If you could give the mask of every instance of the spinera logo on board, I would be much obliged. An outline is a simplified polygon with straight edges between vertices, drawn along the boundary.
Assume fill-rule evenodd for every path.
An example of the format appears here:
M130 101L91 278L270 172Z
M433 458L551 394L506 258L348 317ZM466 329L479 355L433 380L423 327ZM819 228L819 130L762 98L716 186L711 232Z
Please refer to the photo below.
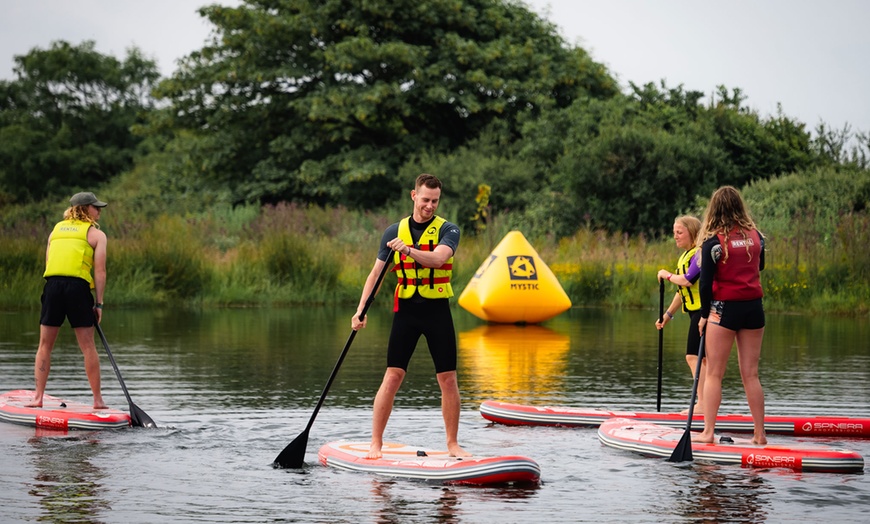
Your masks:
M831 433L859 433L864 431L864 425L860 423L848 423L806 422L802 426L802 431L806 433L822 432Z
M752 453L745 457L745 464L751 466L766 467L764 466L777 467L795 467L798 465L797 458L793 456L768 455L764 454Z
M37 426L52 428L66 429L67 425L66 420L62 418L58 417L53 417L41 415L37 417Z

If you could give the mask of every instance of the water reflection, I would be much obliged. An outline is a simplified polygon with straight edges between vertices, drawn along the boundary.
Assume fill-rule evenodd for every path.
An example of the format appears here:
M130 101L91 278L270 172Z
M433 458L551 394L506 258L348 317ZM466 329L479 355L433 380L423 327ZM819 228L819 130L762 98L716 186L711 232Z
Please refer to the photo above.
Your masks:
M437 496L427 501L417 501L410 497L406 486L399 485L393 480L372 479L372 491L377 508L373 521L379 524L400 524L407 522L409 515L425 516L433 521L448 523L456 523L461 521L460 502L459 494L453 489L437 487ZM427 489L422 493L431 494L436 493ZM412 490L410 494L417 494L417 490ZM415 505L425 507L425 511Z
M93 459L101 453L101 444L94 431L72 436L63 436L64 432L45 430L37 430L36 435L28 440L33 449L30 454L36 471L35 479L28 491L30 495L37 497L43 513L39 521L57 523L86 522L92 523L101 522L101 515L111 509L110 505L103 497L104 489L102 482L106 475L102 469L93 463Z
M371 490L376 509L372 521L381 524L401 524L411 521L437 522L451 524L473 520L490 521L493 517L484 518L480 515L474 515L473 508L482 501L501 505L533 498L541 485L513 486L444 486L436 483L432 483L376 478L371 479Z
M747 522L758 523L767 521L770 502L769 498L774 492L759 472L746 468L725 468L720 466L695 464L691 469L692 483L686 493L682 509L683 515L694 522Z
M570 338L549 328L538 325L485 325L459 333L459 346L462 352L463 369L462 380L468 386L497 398L510 398L522 393L552 393L564 390L565 369L570 347Z

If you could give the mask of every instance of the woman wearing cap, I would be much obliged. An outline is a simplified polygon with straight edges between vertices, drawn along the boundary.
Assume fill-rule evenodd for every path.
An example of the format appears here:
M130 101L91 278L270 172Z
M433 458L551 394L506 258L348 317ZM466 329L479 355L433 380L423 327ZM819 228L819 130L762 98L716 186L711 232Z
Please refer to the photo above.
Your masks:
M98 220L102 210L107 204L99 200L90 191L74 194L70 201L71 206L64 212L62 221L56 224L48 239L44 277L46 281L41 299L40 336L34 371L36 386L35 395L28 407L41 407L50 369L51 355L60 327L67 317L73 329L84 357L85 369L94 399L94 408L101 409L107 407L102 398L100 378L100 364L94 338L94 322L101 322L103 296L106 282L106 255L107 237L99 228ZM95 297L90 293L94 290Z

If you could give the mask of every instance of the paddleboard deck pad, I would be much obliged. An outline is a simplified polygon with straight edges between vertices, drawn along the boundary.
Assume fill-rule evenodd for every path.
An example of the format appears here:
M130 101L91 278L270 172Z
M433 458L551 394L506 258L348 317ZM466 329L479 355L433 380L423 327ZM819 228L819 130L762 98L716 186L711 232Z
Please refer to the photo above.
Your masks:
M560 426L571 427L597 427L610 418L627 418L666 426L686 428L687 415L679 413L613 411L590 408L580 408L545 406L540 407L486 400L480 405L480 414L488 420L505 425ZM765 428L768 433L801 436L831 436L865 438L870 438L870 418L837 417L827 416L822 417L794 416L765 416ZM753 423L750 415L732 414L720 414L717 418L716 428L723 431L742 432L753 432ZM693 424L703 425L703 415L696 413L693 417Z
M33 400L34 392L27 390L15 390L0 394L0 421L42 428L60 430L76 429L85 430L95 430L121 428L129 427L132 423L129 413L119 410L110 408L104 409L95 409L90 405L68 400L64 400L47 394L43 395L43 407L39 408L25 407Z
M538 483L540 479L540 467L534 460L520 456L468 457L464 458L450 457L447 451L435 450L394 443L385 443L382 450L383 456L379 459L365 459L369 449L369 442L336 441L325 444L320 449L318 455L320 461L323 465L345 470L371 473L387 476L422 480L457 485L483 485L517 483Z
M718 442L710 444L691 442L692 453L694 460L705 460L719 464L735 464L745 467L768 468L786 468L799 471L850 473L863 472L864 462L863 457L855 451L827 446L796 443L787 445L777 444L755 445L748 439L717 436ZM602 423L598 430L598 437L603 444L614 448L636 452L651 457L670 457L684 435L686 430L625 418L613 418Z

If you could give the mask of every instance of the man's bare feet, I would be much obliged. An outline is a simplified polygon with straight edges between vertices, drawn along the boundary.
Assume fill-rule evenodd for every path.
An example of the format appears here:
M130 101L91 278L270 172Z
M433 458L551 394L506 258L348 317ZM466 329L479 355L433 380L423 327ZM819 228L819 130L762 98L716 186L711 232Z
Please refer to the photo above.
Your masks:
M713 443L714 437L712 434L708 436L708 435L702 432L702 433L693 434L691 438L691 442L702 443Z
M382 445L371 443L369 451L366 456L366 459L378 459L382 458Z
M95 410L96 409L108 409L108 405L101 401L97 402L95 401L93 406Z
M43 402L41 398L38 400L35 399L25 405L25 407L36 408L42 408L43 406Z
M458 444L448 445L449 456L462 458L463 457L471 457L472 455L471 453L467 452L461 448Z
M768 442L766 437L767 436L763 434L761 435L755 435L752 440L752 443L758 445L766 445Z

